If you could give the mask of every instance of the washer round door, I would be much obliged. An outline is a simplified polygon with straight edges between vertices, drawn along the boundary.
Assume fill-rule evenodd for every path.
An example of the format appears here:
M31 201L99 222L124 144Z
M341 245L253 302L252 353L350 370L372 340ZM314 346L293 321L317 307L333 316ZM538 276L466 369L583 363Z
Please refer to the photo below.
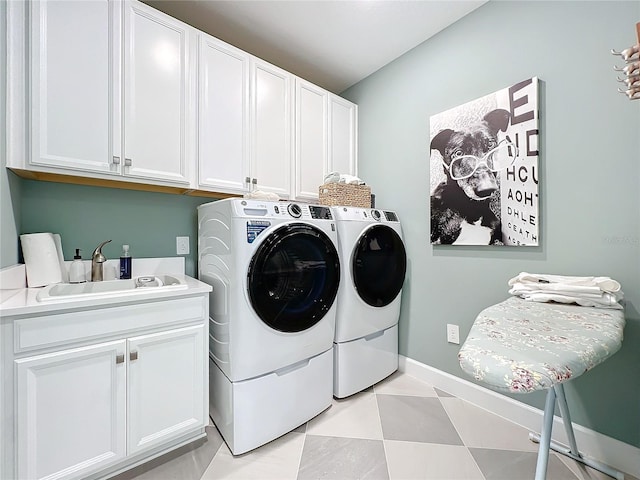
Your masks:
M360 237L353 251L352 264L352 272L354 285L360 297L369 305L376 307L383 307L391 303L401 291L404 281L406 270L406 251L402 240L396 231L385 225L375 225L369 229Z
M331 239L322 231L311 225L300 223L293 223L276 229L259 245L248 269L248 292L251 304L261 320L274 329L284 332L299 332L310 328L322 319L334 303L338 290L340 275L340 265L337 251Z

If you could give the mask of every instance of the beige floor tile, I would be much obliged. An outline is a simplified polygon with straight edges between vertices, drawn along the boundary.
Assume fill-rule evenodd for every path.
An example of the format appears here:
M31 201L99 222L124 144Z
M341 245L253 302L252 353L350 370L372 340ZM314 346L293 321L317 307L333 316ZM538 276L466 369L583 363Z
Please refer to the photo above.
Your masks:
M299 471L298 480L389 480L383 441L378 440L332 437L308 435L306 439Z
M447 445L464 445L454 426L443 407L438 397L423 397L400 395L377 395L378 404L384 438L390 440L430 443L439 443Z
M417 479L426 480L484 480L482 473L466 447L460 446L418 443L386 440L384 442L388 466L391 480Z
M381 440L383 436L376 398L375 394L368 392L362 392L344 399L334 399L330 408L308 422L306 434L315 435Z
M406 374L398 371L397 371L374 386L374 392L377 394L404 395L412 396L435 397L438 395L432 386Z
M485 410L460 399L452 397L440 398L441 403L455 427L462 440L467 447L487 448L537 452L539 445L529 440L529 431L523 427L517 425Z
M231 453L226 444L223 444L204 474L201 480L293 480L297 478L305 438L304 434L292 432L248 453L234 457Z

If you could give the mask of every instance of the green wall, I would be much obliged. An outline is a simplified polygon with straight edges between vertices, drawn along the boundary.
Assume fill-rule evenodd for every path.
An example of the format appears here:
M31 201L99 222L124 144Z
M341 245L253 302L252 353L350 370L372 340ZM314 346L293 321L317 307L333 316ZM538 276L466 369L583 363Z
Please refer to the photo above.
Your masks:
M0 269L18 263L18 238L20 214L20 182L18 178L6 169L6 149L7 145L5 117L6 107L6 79L4 73L5 69L1 69L0 78L0 125ZM6 56L7 52L6 37L6 2L0 1L0 65L6 65Z
M460 324L461 339L465 339L478 311L508 297L507 280L522 271L571 275L607 275L621 281L627 299L625 339L622 350L605 363L566 386L574 422L640 448L640 188L640 101L632 102L616 91L618 84L612 66L621 61L609 53L611 48L622 49L635 43L635 23L640 20L640 2L509 2L492 1L341 94L359 105L359 175L372 186L378 206L397 210L403 225L409 260L400 321L400 352L408 357L468 380L457 363L458 346L446 343L446 323ZM540 77L540 247L515 247L431 246L430 241L429 212L429 117L534 76ZM514 397L542 409L544 397L539 393Z
M65 260L72 260L76 248L81 248L83 259L91 259L91 254L98 244L105 240L112 239L102 250L108 260L120 257L123 244L129 244L132 258L169 257L176 256L176 236L190 236L190 255L184 255L186 274L197 276L197 206L214 200L207 198L74 185L22 180L21 209L21 233L34 232L52 232L61 234Z
M631 102L618 93L610 48L623 49L635 42L634 25L640 18L640 2L490 2L342 94L359 105L359 175L372 186L379 206L396 210L402 219L409 260L400 324L400 353L449 373L465 378L457 364L457 346L446 343L445 324L458 323L464 340L478 311L507 297L507 280L521 271L575 275L609 275L622 283L627 299L628 321L622 350L604 364L575 380L566 389L575 422L640 448L640 188L640 101ZM429 116L536 75L540 78L540 183L541 247L432 247L429 242ZM3 168L0 174L2 226L1 267L17 262L17 233L51 231L62 234L65 258L70 259L74 248L82 248L85 259L101 240L114 239L104 250L107 258L118 258L122 243L129 243L134 257L175 256L175 236L190 235L191 254L186 257L187 274L194 275L197 245L196 206L209 199L21 180ZM535 394L515 397L542 409L543 397Z

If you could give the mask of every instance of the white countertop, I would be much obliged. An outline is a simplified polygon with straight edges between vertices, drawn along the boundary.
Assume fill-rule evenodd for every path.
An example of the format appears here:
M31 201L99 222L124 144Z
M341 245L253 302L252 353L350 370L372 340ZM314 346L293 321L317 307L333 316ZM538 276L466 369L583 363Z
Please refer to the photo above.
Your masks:
M171 273L171 275L186 283L186 288L179 289L147 288L137 289L133 295L130 291L123 295L112 293L106 295L83 299L68 299L52 302L41 302L36 299L37 294L45 287L35 288L4 289L0 304L0 317L19 316L48 313L54 313L78 309L82 310L107 307L118 305L145 302L161 299L167 299L206 293L213 291L211 286L187 275Z

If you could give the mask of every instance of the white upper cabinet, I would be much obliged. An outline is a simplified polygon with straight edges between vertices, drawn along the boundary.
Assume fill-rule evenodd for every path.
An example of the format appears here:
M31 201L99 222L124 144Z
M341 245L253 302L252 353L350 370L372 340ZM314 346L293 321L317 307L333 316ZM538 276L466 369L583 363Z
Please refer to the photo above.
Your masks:
M277 194L283 199L288 199L290 195L292 152L292 86L293 76L284 70L254 58L251 64L251 79L252 85L251 97L251 181L260 190Z
M119 3L106 0L98 0L90 2L62 1L58 2L31 2L31 90L31 164L92 172L119 173L120 167L112 162L112 157L120 157L120 93L121 11Z
M193 31L189 26L137 1L126 3L125 22L124 104L125 108L124 133L124 174L142 178L162 180L178 183L189 183L188 165L191 161L190 130L192 126L190 96L190 47Z
M357 112L357 105L333 94L329 95L329 159L327 172L331 172L335 171L357 176L357 131L358 127L357 122L358 117Z
M295 153L293 199L317 203L319 195L319 186L323 184L324 178L329 172L337 172L344 174L357 175L357 105L301 79L296 79Z
M249 190L250 181L249 132L249 93L250 55L206 34L200 34L198 38L198 77L199 81L198 102L198 187L229 193L243 193Z
M318 199L318 188L322 183L328 167L328 102L329 92L302 79L296 78L296 88L295 145L294 180L294 188L293 197L297 200L304 200L313 201Z
M113 180L175 188L179 191L199 190L241 195L257 189L278 195L282 199L318 201L318 189L328 171L357 174L357 106L323 89L221 41L136 0L43 0L26 2L8 2L7 101L7 166L30 178L33 173L58 174L109 181Z
M87 1L31 1L31 134L30 165L85 172L131 177L171 184L189 184L189 164L193 155L190 137L193 123L190 90L190 44L193 33L191 27L137 1L115 2L104 0Z

